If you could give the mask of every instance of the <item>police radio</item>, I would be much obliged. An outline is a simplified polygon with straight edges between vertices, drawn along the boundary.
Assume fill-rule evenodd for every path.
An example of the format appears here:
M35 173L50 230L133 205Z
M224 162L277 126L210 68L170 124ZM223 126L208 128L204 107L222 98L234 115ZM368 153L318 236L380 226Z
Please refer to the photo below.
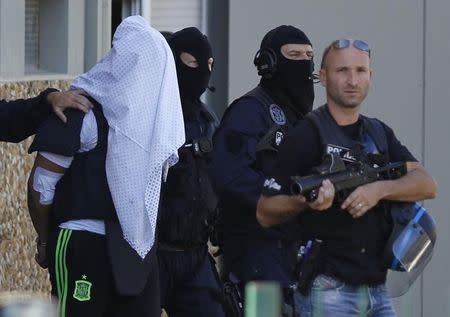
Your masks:
M212 152L213 148L212 141L207 137L200 137L202 138L193 139L191 143L183 145L187 148L192 148L194 155L199 156L203 156Z

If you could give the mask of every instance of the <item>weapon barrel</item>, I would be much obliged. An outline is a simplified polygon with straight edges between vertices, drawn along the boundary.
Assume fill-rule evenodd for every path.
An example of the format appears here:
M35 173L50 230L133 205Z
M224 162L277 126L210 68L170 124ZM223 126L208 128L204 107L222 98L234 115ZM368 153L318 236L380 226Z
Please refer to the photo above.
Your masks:
M336 190L341 190L346 188L345 184L346 184L349 179L355 181L356 179L361 177L361 174L355 171L343 171L338 173L319 175L313 175L302 177L295 176L291 178L291 190L292 194L297 195L304 195L308 200L312 201L316 199L318 194L318 190L321 186L324 180L329 179L334 186Z
M406 164L402 162L395 162L382 167L373 168L366 165L358 169L349 169L335 173L315 174L302 177L298 176L291 177L291 193L294 195L304 195L310 202L317 198L319 188L320 188L324 180L329 179L335 187L335 191L338 192L347 189L355 188L361 185L373 182L377 180L386 179L396 179L406 174Z

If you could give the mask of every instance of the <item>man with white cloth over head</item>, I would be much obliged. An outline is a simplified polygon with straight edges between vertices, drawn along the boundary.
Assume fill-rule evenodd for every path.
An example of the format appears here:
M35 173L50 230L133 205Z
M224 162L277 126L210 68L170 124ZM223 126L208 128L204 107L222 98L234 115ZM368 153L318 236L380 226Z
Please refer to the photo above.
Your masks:
M71 87L85 90L92 98L94 110L86 114L74 111L65 113L69 121L64 125L54 118L46 121L40 128L29 152L39 151L29 181L29 211L38 236L38 253L35 258L41 266L48 267L54 294L58 297L61 316L160 316L157 261L155 254L155 229L162 181L169 167L177 162L177 150L184 142L184 127L173 55L163 36L138 15L123 20L114 35L112 49L91 70L75 79Z

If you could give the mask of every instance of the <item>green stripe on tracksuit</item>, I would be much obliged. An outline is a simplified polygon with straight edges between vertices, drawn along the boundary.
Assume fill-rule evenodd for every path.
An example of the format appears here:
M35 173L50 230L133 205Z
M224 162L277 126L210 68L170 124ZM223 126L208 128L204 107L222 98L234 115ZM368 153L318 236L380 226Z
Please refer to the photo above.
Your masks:
M59 317L66 317L66 304L68 289L68 272L66 259L68 242L69 242L72 232L72 230L65 229L61 229L57 239L56 249L55 256L55 270L58 299Z

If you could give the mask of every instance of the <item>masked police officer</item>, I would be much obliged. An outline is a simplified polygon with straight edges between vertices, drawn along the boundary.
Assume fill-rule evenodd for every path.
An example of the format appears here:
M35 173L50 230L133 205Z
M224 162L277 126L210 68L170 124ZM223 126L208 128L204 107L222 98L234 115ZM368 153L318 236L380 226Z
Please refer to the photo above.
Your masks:
M168 42L173 52L177 70L177 74L185 126L186 142L179 150L179 162L170 169L163 189L158 226L158 257L160 269L161 306L168 312L169 316L224 316L221 305L212 295L220 290L218 277L213 260L208 251L207 243L210 231L210 222L216 208L217 200L209 180L208 169L212 148L212 136L218 123L216 116L205 104L200 101L200 97L207 88L213 65L213 57L211 47L207 37L194 27L188 27L168 36Z
M256 204L262 189L264 181L273 166L280 143L288 130L307 114L312 108L314 96L313 81L313 52L312 45L305 33L293 26L283 25L273 29L264 36L259 51L255 54L254 63L262 80L256 88L233 102L228 108L214 137L213 178L215 189L219 197L221 242L226 270L237 276L242 285L251 280L272 280L280 282L286 290L290 286L293 266L290 256L294 249L297 238L295 230L291 230L292 224L285 224L276 228L264 229L256 222Z
M274 168L273 177L266 185L258 204L257 214L259 222L266 226L280 223L298 215L299 230L307 245L308 250L316 249L315 256L303 257L316 260L312 263L305 260L303 268L310 267L313 271L304 270L300 280L310 279L309 286L304 290L301 302L302 316L362 316L391 317L396 315L384 285L387 269L384 259L384 252L391 228L390 205L384 205L381 201L400 201L409 202L432 198L436 195L437 186L433 179L407 149L396 137L392 129L379 120L360 115L361 106L368 92L372 71L370 67L370 50L368 44L360 40L342 39L334 42L327 47L323 54L320 79L327 92L327 104L311 112L292 132L280 148L278 160ZM323 182L316 199L310 203L301 195L290 195L290 176L297 175L304 176L310 174L313 167L320 165L323 157L331 153L338 153L347 166L357 166L361 163L382 166L390 162L405 162L407 173L397 179L381 180L363 185L343 195L342 200L335 200L335 187L328 179Z

